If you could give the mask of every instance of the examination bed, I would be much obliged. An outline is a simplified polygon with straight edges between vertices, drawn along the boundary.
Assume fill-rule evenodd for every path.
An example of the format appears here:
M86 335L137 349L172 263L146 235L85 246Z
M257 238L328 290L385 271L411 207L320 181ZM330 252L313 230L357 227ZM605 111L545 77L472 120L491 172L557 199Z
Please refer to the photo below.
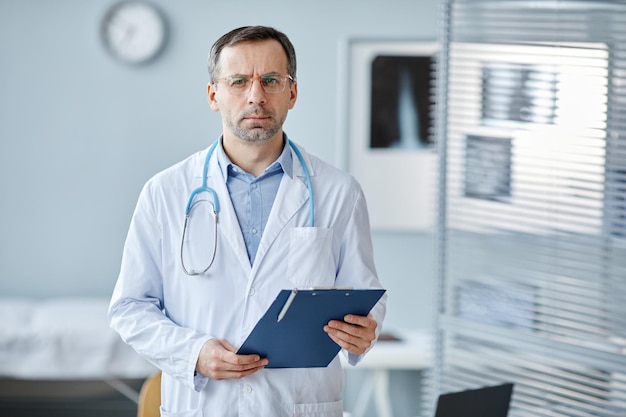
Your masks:
M128 381L142 381L157 370L123 343L117 334L109 328L106 317L109 299L85 297L68 297L39 300L26 298L0 297L0 400L29 394L18 390L28 380L32 385L22 391L33 391L33 383L47 383L46 396L55 391L54 384L57 383L64 387L60 395L76 394L90 386L93 391L94 381L109 390L113 390L134 402L138 400L138 390ZM67 385L71 380L75 385Z

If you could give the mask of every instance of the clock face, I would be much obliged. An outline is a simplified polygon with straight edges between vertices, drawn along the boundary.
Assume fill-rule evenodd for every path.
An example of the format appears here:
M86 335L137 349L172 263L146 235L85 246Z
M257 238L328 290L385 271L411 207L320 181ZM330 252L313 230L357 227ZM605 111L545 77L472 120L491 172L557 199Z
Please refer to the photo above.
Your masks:
M165 42L165 24L162 16L152 5L142 2L129 1L119 3L113 6L105 16L102 26L102 35L106 46L113 55L124 62L133 63L140 63L148 61L155 57L161 50Z

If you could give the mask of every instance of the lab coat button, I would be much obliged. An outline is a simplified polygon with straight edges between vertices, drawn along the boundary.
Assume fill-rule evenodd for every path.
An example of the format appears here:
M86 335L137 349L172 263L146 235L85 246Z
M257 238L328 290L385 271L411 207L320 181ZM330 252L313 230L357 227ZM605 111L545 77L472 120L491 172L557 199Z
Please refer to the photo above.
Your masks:
M252 391L252 387L248 385L244 386L244 393L246 394L250 394Z
M252 296L256 293L255 292L254 288L250 288L249 292L249 296Z

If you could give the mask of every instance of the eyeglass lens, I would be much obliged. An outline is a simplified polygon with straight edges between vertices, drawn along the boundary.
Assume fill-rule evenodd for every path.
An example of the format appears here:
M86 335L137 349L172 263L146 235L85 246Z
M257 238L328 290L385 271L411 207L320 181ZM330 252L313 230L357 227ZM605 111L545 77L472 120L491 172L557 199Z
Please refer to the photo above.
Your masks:
M283 92L290 78L287 76L279 74L269 74L258 77L263 90L267 93L273 94ZM239 75L235 76L230 76L225 78L227 87L230 93L238 95L248 93L256 77L251 77L243 75Z

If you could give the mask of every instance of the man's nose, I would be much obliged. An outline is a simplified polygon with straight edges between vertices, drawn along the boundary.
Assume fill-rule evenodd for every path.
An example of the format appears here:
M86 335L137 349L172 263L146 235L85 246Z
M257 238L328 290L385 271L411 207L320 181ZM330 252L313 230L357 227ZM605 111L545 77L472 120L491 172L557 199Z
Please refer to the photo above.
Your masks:
M265 103L267 99L266 93L263 88L260 79L252 79L251 82L250 90L248 93L248 99L250 103Z

